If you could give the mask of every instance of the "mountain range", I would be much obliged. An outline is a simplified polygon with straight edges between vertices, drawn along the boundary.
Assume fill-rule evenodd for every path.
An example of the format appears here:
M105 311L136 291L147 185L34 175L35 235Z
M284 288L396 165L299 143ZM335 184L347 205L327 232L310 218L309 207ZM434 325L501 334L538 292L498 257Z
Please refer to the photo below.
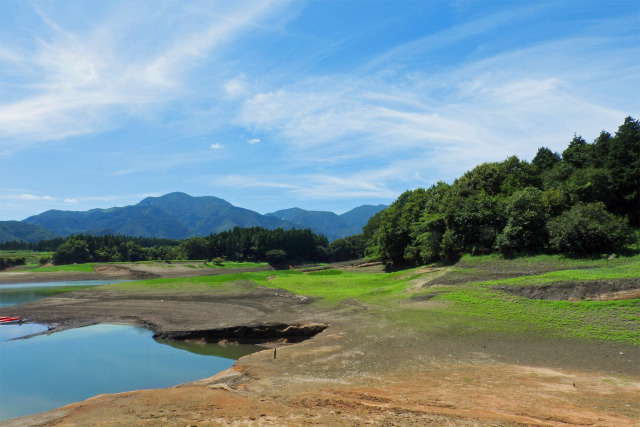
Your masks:
M253 211L235 206L225 200L210 196L194 197L184 193L177 192L158 197L147 197L135 205L105 209L94 209L86 211L72 211L50 210L21 221L0 221L0 241L20 240L31 242L58 236L64 237L79 233L98 235L108 234L180 239L196 236L204 236L238 227L251 227L255 226L271 229L309 228L315 233L325 235L330 241L362 232L362 228L373 215L388 206L382 205L363 205L341 215L332 212L318 211L309 211L298 208L286 209L263 215Z

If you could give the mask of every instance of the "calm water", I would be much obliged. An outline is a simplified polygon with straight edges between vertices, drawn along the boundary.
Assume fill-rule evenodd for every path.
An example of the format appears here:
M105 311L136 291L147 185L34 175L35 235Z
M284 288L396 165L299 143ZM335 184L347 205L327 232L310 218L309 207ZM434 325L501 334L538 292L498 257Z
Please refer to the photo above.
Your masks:
M99 394L119 392L139 389L162 388L211 376L232 366L237 358L261 349L250 345L229 346L189 344L180 342L153 340L151 331L130 326L116 325L97 325L24 339L8 340L13 337L29 335L47 329L42 325L23 324L19 325L0 325L0 420L46 411Z
M20 304L37 300L46 297L65 292L87 288L93 286L123 282L114 280L109 281L105 280L93 280L89 281L67 281L42 283L12 284L0 285L0 307L6 307L11 305Z

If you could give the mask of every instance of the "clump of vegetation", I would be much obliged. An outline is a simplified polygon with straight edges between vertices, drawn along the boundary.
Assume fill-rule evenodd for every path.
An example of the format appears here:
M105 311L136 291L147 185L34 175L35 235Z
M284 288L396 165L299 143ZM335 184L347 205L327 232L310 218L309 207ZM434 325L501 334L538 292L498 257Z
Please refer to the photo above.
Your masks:
M215 257L211 260L211 264L212 263L218 266L222 266L224 264L225 260L223 257Z
M569 254L594 255L624 251L626 245L638 240L633 233L640 225L640 121L627 117L614 136L603 131L591 145L577 135L560 155L543 146L531 163L512 157L502 162L480 164L450 184L440 182L426 190L421 188L403 193L389 208L372 217L363 230L366 255L379 257L389 265L419 265L436 261L455 262L463 253L476 255L499 253L509 256L550 252Z
M8 268L23 265L25 265L26 261L25 257L17 256L3 256L1 257L0 258L0 271Z
M620 249L625 245L633 242L634 237L631 229L625 221L606 210L605 205L601 202L587 204L579 203L575 205L569 210L564 212L549 222L549 231L550 237L549 246L559 252L578 254L589 254L605 252L612 252Z

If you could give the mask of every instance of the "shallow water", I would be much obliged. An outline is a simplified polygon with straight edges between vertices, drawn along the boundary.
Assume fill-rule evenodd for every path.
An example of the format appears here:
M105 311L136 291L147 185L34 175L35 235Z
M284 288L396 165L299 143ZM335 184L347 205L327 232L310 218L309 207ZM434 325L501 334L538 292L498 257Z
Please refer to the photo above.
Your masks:
M162 344L153 340L151 331L131 326L113 325L96 325L45 335L0 343L0 420L46 411L99 394L119 392L141 389L163 388L208 377L231 367L237 357L257 351L260 347L245 345L223 347L216 344L195 345L201 354L180 349L183 343Z
M7 307L13 305L30 302L67 291L78 290L90 287L113 283L118 283L124 281L110 280L90 280L88 281L66 281L38 283L14 284L8 284L0 285L0 307Z
M0 420L43 412L99 394L154 388L163 388L211 376L232 366L238 357L263 349L252 345L223 346L215 344L187 343L168 340L154 341L152 332L141 328L119 325L97 325L37 336L26 339L14 339L47 331L46 325L24 323L9 325L0 323ZM32 301L66 291L115 282L111 281L86 281L7 285L0 285L0 315L10 315L10 305Z

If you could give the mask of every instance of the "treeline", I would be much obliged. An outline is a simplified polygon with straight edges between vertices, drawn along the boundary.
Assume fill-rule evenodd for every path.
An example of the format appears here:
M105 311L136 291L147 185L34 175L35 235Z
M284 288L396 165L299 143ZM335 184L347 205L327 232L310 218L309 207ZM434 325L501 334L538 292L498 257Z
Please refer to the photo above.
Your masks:
M185 240L181 245L186 259L205 259L222 258L235 261L269 261L269 254L273 256L273 251L283 251L278 253L282 261L286 260L294 262L305 261L328 261L331 257L328 240L325 236L315 234L308 229L295 229L285 230L281 228L270 230L259 227L243 228L236 227L232 230L222 232L205 237L195 237Z
M107 235L103 236L83 235L72 235L56 247L52 260L55 265L91 262L132 262L152 260L211 260L215 258L236 261L271 261L275 262L328 261L332 258L327 238L313 233L307 229L297 229L285 230L281 229L269 230L258 227L248 228L237 227L232 230L210 235L206 237L194 237L182 240L161 239ZM34 250L31 246L23 249Z
M391 265L422 264L436 261L453 262L465 253L480 254L499 252L507 255L552 252L571 254L602 254L620 250L626 245L635 241L634 232L640 226L640 123L629 116L613 135L603 131L593 143L587 143L581 136L575 136L561 155L544 147L539 149L531 163L511 157L502 162L480 164L450 184L440 182L429 188L405 192L387 209L372 217L363 230L366 254L381 259Z
M56 238L43 240L37 242L13 241L0 242L0 250L21 251L48 252L54 252L58 246L65 242L65 238L60 237Z

